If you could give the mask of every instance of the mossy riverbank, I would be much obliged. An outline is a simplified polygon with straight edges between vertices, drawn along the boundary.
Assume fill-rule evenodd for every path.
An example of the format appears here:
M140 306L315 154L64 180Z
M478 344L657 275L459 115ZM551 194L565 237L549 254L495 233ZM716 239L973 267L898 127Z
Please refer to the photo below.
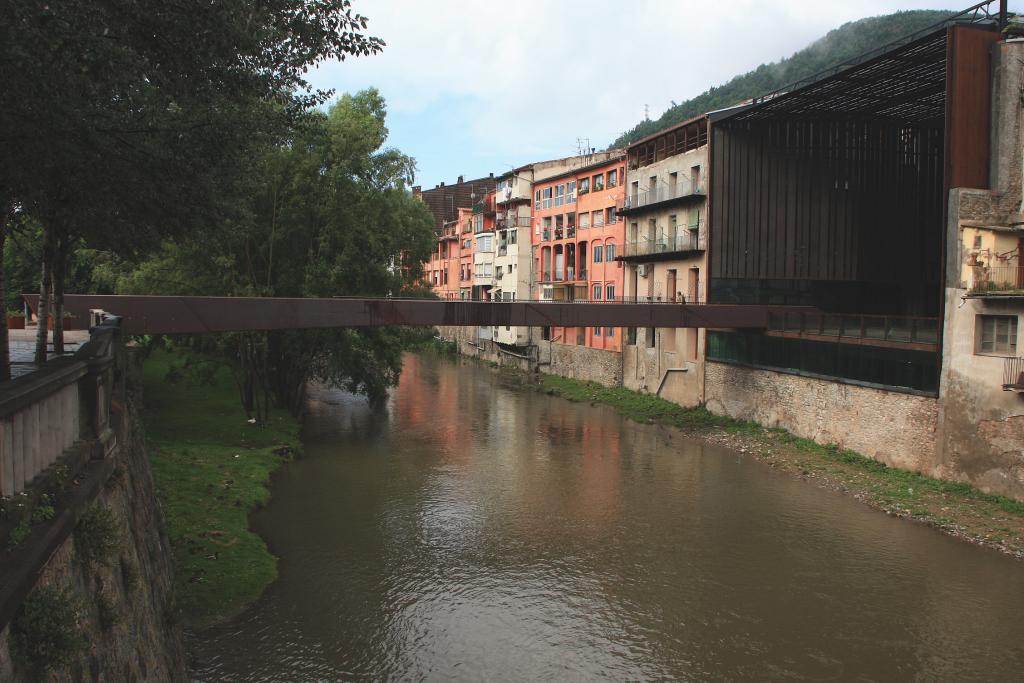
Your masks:
M712 414L703 407L686 408L652 395L549 375L530 376L504 367L500 373L527 387L572 401L600 403L613 407L626 417L639 422L677 428L689 436L732 448L820 486L844 492L879 510L930 525L954 536L1024 559L1024 503L1003 497L987 494L969 485L930 478L914 472L893 468L853 451L797 437L782 429L768 429L755 424Z
M186 378L167 381L176 358L170 353L158 351L145 360L143 375L147 442L158 492L163 507L176 565L176 598L186 625L198 629L233 617L259 596L277 576L276 560L260 537L248 529L248 514L269 499L270 474L299 449L299 422L285 410L271 410L266 426L249 425L239 401L237 389L226 369L217 373L210 384L201 385Z

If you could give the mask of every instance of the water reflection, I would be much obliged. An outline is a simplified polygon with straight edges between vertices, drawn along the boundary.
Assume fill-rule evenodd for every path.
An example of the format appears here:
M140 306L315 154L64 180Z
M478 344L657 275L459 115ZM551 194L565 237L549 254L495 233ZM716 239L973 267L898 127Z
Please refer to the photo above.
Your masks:
M1024 565L872 511L845 497L797 481L729 451L683 439L672 430L630 423L604 407L570 403L503 385L501 377L470 364L411 357L386 411L370 411L362 400L337 392L314 393L306 434L307 458L287 466L274 481L274 501L253 520L280 560L281 579L242 618L206 634L197 645L200 678L212 680L413 679L417 680L832 679L983 679L1016 677L1024 661L1019 635L1024 597Z

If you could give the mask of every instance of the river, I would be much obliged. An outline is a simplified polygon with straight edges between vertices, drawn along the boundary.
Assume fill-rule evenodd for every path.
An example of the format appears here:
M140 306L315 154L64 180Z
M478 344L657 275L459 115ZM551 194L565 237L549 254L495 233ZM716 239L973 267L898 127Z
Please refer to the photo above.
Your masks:
M253 516L253 525L280 559L280 578L252 608L232 622L204 633L193 643L200 680L460 680L581 681L751 679L851 680L1019 680L1024 663L1024 563L875 511L842 494L817 488L737 452L684 438L671 429L629 422L605 406L578 404L523 390L473 362L407 355L404 373L384 411L342 391L314 391L304 434L306 455L275 474L271 504Z

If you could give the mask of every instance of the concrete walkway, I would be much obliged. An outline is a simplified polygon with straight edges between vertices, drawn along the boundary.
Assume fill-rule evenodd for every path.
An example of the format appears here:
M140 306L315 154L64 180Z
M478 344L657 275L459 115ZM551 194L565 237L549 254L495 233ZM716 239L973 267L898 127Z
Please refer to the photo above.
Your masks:
M34 370L36 366L33 361L35 348L36 334L36 327L32 325L23 330L9 330L9 336L11 371L12 378L24 375ZM73 354L89 337L88 331L82 330L74 330L64 332L65 346L65 355ZM48 358L56 357L52 350L52 331L48 336Z

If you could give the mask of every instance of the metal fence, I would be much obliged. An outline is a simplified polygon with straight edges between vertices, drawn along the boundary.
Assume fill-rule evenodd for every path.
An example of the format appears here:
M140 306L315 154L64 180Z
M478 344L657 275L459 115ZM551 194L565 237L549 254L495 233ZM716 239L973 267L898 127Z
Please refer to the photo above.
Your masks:
M624 204L624 209L629 210L664 201L686 197L696 197L705 195L705 189L703 183L694 183L685 182L674 185L660 186L643 191L627 195Z

